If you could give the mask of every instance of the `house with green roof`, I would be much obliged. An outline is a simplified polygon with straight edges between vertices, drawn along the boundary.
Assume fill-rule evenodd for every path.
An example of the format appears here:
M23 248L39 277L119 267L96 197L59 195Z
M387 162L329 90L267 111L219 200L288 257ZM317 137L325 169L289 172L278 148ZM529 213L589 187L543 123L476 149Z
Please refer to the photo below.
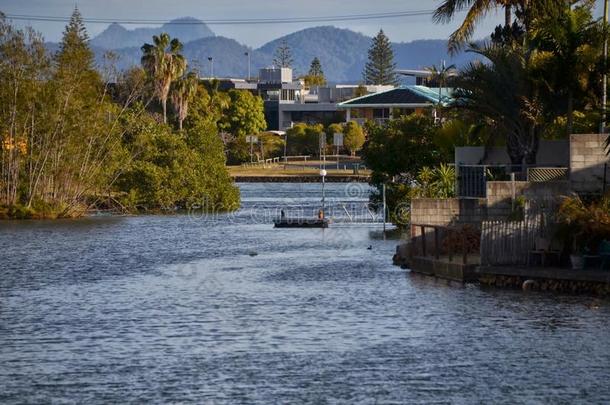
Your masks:
M382 123L388 120L402 115L406 115L414 113L425 114L430 114L436 118L439 101L442 106L448 105L452 100L451 94L454 89L448 88L431 88L426 86L416 85L409 85L407 86L402 86L389 90L367 95L349 100L338 104L337 109L346 111L346 122L355 121L361 124L368 120L372 120Z

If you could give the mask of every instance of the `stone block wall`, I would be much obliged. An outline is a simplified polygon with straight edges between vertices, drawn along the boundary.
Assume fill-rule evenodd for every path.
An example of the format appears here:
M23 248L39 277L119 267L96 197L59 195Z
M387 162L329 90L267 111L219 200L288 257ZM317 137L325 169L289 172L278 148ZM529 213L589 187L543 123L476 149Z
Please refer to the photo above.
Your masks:
M495 220L504 219L509 216L512 210L512 201L513 195L518 196L522 195L529 182L517 181L513 182L501 181L488 181L486 186L487 198L486 204L487 208L488 219Z
M602 134L575 134L570 136L570 176L571 188L578 193L599 193L603 189L605 164L609 161L605 148L605 143L608 135ZM607 184L610 183L610 179L606 179ZM610 175L610 170L607 170L607 175Z
M487 199L486 203L487 209L487 218L490 220L499 220L506 219L510 214L512 210L512 202L513 194L515 197L524 196L530 201L535 201L539 204L543 204L548 207L554 206L557 202L559 196L569 194L570 184L568 181L556 181L535 183L522 181L515 181L514 183L506 181L489 181L487 184Z
M529 200L533 200L551 206L558 196L565 195L569 190L569 182L565 181L538 183L532 183L521 181L512 182L502 181L489 181L487 185L487 199L467 198L457 198L443 199L423 198L413 199L411 203L411 224L446 225L460 223L479 223L485 220L502 220L507 218L512 210L512 202L513 194L517 197L523 195Z
M457 222L480 222L486 217L485 206L485 199L460 199L456 198L444 199L420 198L412 200L411 207L411 222L416 224L437 225L447 225Z

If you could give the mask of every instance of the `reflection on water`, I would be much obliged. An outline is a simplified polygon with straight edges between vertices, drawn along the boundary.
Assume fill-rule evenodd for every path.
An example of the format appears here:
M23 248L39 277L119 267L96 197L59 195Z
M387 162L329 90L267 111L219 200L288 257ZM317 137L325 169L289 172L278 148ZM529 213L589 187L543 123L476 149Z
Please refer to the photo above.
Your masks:
M274 229L251 212L298 204L302 195L305 203L316 206L319 184L246 184L242 186L244 208L226 221L220 216L201 217L192 215L125 217L43 222L8 222L0 224L0 264L0 402L160 402L233 403L366 402L370 403L441 402L550 402L607 402L610 398L610 303L588 298L487 289L408 274L390 264L396 241L385 239L377 226L342 225L323 230ZM359 195L340 184L327 185L330 201L366 201L365 193Z

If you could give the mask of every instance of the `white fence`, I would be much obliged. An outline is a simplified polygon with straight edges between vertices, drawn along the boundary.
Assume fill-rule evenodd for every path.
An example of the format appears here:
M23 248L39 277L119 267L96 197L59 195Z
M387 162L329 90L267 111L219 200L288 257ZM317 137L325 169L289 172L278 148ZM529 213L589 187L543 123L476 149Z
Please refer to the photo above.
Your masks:
M481 265L526 265L530 251L534 248L536 238L542 235L542 221L540 215L533 218L520 221L483 221L481 232Z

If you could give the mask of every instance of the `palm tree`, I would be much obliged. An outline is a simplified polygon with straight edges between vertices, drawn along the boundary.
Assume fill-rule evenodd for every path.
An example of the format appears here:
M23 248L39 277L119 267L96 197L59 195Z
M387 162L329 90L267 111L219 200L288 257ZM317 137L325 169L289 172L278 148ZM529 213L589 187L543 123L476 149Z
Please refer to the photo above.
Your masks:
M505 138L508 154L513 164L518 165L535 163L544 118L537 83L532 77L533 53L525 51L522 47L504 47L496 45L486 45L482 47L473 46L470 50L487 59L490 63L472 62L458 76L456 89L453 95L455 100L453 106L483 117L493 128L491 135L496 134Z
M590 86L591 77L589 73L595 71L596 66L603 58L601 52L603 45L603 28L592 19L591 5L572 8L567 5L558 15L550 16L537 22L532 31L533 42L538 48L537 59L542 78L552 93L551 97L565 100L567 120L566 128L568 136L572 133L574 117L574 105L575 95L579 95L578 99L583 101Z
M183 46L177 38L171 39L167 33L163 33L158 36L153 36L153 44L146 44L141 47L143 54L141 59L141 63L152 79L154 84L154 91L156 96L162 104L164 123L167 123L167 101L172 81L183 75L187 65L186 60L180 52Z
M445 0L435 11L433 18L436 23L447 23L451 21L458 12L468 9L465 19L457 30L450 35L449 40L449 48L450 52L454 53L460 50L463 46L472 36L477 23L481 19L489 12L498 7L504 7L505 13L505 26L511 26L511 11L513 7L523 6L528 0Z
M439 119L440 117L440 110L442 106L442 91L446 84L449 78L456 75L456 70L455 65L446 66L444 60L439 68L435 65L426 68L427 71L431 73L430 78L438 83L439 87L439 95L438 99L439 109Z
M177 115L179 126L179 130L182 130L184 120L187 116L189 103L195 95L197 91L198 81L197 75L193 72L189 72L188 74L173 82L171 86L170 96L173 107Z

